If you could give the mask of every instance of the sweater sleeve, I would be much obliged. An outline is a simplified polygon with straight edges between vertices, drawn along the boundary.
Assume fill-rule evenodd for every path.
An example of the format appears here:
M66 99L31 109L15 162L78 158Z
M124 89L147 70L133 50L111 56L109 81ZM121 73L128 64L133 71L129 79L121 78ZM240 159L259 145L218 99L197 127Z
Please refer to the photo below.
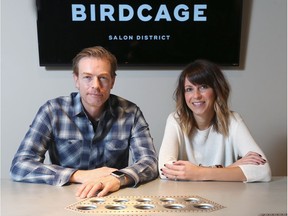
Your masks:
M172 112L168 117L166 123L164 134L159 152L159 161L158 166L160 175L160 179L161 178L165 179L166 177L165 176L161 174L161 168L163 168L165 163L173 163L173 162L178 160L179 148L180 143L181 145L180 135L181 131L179 128L179 126L173 116Z
M267 162L263 165L241 165L239 166L243 172L246 177L246 182L253 182L262 181L266 182L271 180L271 171L270 166L266 157L264 153L257 144L251 135L251 134L244 122L242 118L237 113L233 113L237 121L235 129L232 133L234 134L232 140L233 138L233 143L236 148L237 150L238 148L238 157L242 157L244 156L250 151L256 152L262 156Z

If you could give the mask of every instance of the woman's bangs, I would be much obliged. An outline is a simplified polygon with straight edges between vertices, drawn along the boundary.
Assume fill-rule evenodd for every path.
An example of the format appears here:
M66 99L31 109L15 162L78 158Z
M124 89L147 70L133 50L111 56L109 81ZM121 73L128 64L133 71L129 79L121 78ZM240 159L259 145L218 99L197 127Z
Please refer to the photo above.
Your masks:
M188 81L195 85L195 84L200 85L204 84L210 86L211 86L212 82L211 84L208 73L202 71L197 72L193 71L195 72L189 74L189 72L186 77L187 77Z

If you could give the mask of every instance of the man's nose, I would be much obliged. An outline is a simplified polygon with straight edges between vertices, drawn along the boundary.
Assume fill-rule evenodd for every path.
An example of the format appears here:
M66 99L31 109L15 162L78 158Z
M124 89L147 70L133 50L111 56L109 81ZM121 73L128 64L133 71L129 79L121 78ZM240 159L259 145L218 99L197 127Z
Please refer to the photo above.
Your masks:
M100 82L98 78L99 77L94 77L92 81L92 87L95 88L99 88L100 86Z

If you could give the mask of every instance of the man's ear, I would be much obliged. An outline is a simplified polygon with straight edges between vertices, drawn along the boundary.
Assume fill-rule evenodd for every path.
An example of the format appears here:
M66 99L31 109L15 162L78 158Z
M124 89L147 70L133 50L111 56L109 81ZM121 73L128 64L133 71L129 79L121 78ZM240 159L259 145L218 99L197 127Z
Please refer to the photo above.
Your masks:
M73 77L75 85L76 88L79 89L79 79L78 75L73 74Z
M114 75L114 78L112 78L111 88L109 89L113 89L115 83L116 77Z

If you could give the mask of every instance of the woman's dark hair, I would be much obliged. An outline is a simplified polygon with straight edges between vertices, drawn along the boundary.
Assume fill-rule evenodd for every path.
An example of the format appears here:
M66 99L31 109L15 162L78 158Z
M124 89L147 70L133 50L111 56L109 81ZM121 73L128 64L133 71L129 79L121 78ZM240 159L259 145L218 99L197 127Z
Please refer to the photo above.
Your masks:
M177 87L174 93L174 97L176 102L176 111L179 117L180 123L182 128L186 134L190 135L195 127L196 127L196 123L194 118L193 113L186 103L185 98L185 87L184 85L186 77L192 84L204 85L203 84L207 85L212 88L215 94L215 105L214 103L215 116L212 123L216 131L225 135L228 135L228 131L229 117L230 111L228 107L228 101L230 90L229 84L228 83L219 67L215 64L209 61L205 60L196 60L185 67L179 77Z

